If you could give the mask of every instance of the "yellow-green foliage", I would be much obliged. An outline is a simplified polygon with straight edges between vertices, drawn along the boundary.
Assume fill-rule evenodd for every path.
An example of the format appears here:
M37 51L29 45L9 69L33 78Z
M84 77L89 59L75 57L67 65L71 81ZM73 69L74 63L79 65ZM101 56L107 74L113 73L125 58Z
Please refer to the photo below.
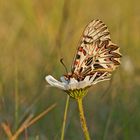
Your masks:
M47 84L44 79L45 75L51 74L58 78L65 73L63 66L60 64L59 60L63 57L65 62L69 69L79 40L85 26L90 20L98 18L106 23L111 33L112 40L120 46L122 55L123 55L121 67L115 73L111 82L106 82L96 85L90 89L90 92L84 100L84 106L88 125L91 136L98 140L116 140L120 139L125 140L140 140L140 114L139 110L140 106L140 61L139 63L140 55L140 1L136 0L81 0L1 0L0 3L0 122L7 120L14 129L18 126L20 122L28 112L39 112L52 104L52 103L57 102L58 106L43 119L36 123L33 127L29 128L28 137L35 139L37 136L39 140L54 139L59 139L62 123L66 94L56 89L46 87ZM76 104L72 101L70 108L68 125L65 136L66 140L83 140L78 116L75 110ZM6 140L4 132L0 128L0 140Z

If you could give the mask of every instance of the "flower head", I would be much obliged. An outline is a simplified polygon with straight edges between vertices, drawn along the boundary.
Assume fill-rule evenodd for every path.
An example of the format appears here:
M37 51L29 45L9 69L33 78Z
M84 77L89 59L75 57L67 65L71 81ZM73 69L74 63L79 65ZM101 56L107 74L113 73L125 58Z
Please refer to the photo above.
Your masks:
M68 93L71 97L76 98L80 98L84 96L85 96L87 89L93 85L99 82L103 81L108 80L110 79L106 72L100 76L98 78L97 73L97 71L95 74L91 76L87 76L81 81L76 80L75 78L70 78L70 80L66 80L66 79L63 75L60 79L61 81L56 80L55 78L50 75L46 76L45 78L46 80L51 86L56 87L63 90Z

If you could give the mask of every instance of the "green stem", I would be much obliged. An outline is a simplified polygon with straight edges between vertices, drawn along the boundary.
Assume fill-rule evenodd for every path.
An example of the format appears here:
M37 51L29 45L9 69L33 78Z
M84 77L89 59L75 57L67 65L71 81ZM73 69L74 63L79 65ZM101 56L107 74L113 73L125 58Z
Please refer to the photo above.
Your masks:
M15 129L17 129L18 121L18 113L19 107L18 100L19 102L18 88L18 71L17 60L15 60ZM16 58L15 57L15 59L16 59Z
M82 129L85 136L85 138L86 140L90 140L90 138L88 130L86 123L86 120L84 114L83 106L82 102L82 98L78 98L80 99L77 99L79 111L80 119Z
M62 128L61 135L61 140L64 140L65 128L67 115L69 102L70 96L68 94L67 97L65 108L64 115Z

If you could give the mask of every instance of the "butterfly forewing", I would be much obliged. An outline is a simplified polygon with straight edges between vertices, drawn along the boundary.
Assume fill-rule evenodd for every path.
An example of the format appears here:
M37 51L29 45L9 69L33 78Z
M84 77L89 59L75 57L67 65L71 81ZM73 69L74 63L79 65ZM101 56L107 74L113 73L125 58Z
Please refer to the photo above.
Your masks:
M111 41L110 34L106 25L100 20L94 20L90 22L86 27L81 38L81 40L78 47L77 52L74 59L72 66L72 73L79 76L80 77L84 77L87 75L91 75L95 73L96 72L98 72L99 75L105 72L109 72L110 73L112 71L120 64L119 59L121 56L119 52L119 47L113 43Z

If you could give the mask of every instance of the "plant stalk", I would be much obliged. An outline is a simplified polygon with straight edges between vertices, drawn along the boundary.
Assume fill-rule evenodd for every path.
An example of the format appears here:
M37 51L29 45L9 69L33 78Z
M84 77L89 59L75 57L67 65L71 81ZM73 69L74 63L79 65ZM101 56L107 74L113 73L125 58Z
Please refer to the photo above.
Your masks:
M90 138L87 126L86 121L84 114L83 106L82 102L82 98L78 98L80 99L77 99L79 111L80 119L82 129L85 136L85 140L90 140Z
M18 68L16 56L15 57L15 110L14 114L15 120L15 129L17 129L18 123L19 107L19 98L18 85Z
M65 108L64 115L62 128L61 135L61 140L64 140L65 129L67 116L68 109L70 96L68 94L67 96Z

